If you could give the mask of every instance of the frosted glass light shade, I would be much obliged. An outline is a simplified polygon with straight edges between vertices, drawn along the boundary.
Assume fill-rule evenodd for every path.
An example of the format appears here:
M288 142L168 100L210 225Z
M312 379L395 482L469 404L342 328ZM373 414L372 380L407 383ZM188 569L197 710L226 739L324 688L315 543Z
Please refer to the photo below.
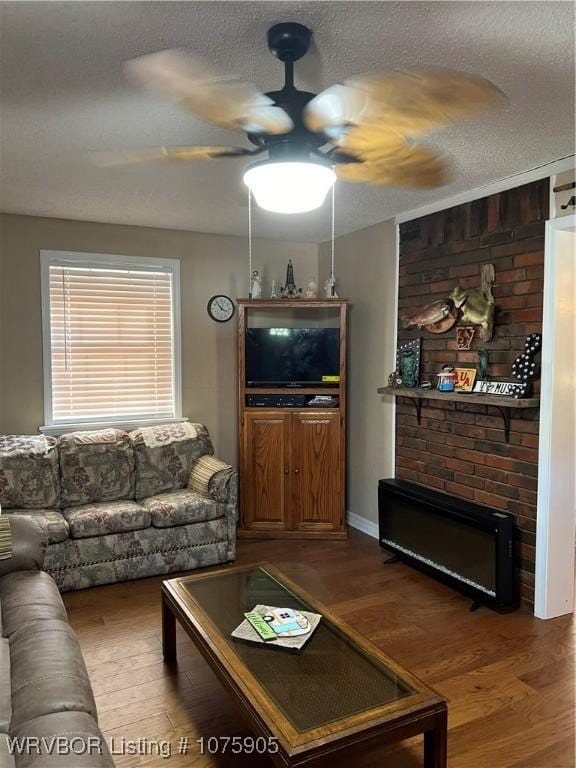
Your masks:
M243 181L250 189L260 207L273 212L290 214L311 211L321 206L337 177L332 169L322 164L311 162L270 162L251 166L244 174Z

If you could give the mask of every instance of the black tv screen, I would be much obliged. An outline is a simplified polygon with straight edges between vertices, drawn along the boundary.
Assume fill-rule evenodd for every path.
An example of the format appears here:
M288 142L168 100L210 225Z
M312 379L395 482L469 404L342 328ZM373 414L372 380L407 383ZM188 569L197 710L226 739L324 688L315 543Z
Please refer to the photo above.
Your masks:
M246 334L246 386L338 386L339 378L339 328L249 328Z

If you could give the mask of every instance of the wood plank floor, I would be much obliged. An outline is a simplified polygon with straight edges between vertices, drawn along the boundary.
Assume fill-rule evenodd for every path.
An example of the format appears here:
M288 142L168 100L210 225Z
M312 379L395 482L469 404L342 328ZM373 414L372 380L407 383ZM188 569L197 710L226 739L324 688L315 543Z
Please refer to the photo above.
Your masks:
M468 599L403 565L382 566L385 557L374 540L353 530L347 542L322 542L240 541L237 565L270 560L388 653L446 697L449 702L449 768L575 768L575 741L574 621L568 617L546 622L535 619L526 609L504 616L484 608L470 614ZM249 734L226 694L182 631L178 630L179 661L176 669L164 667L160 647L160 577L65 594L65 600L71 622L79 637L94 688L101 727L120 753L122 739L172 740L173 748L180 737L189 738L189 753L165 758L158 754L114 755L117 767L180 768L187 766L226 768L272 768L270 757L201 755L196 740L201 737ZM420 768L422 764L421 738L389 750L375 749L355 756L353 768ZM349 768L350 760L330 760L331 768Z

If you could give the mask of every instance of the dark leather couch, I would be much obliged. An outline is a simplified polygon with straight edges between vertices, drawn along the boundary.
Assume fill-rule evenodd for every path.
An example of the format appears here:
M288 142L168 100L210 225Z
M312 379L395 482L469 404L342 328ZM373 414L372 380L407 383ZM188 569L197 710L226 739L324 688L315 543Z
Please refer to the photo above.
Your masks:
M0 560L0 768L113 768L114 764L98 726L96 710L92 689L78 642L67 620L65 608L54 580L45 572L41 570L47 543L46 533L41 523L29 517L9 516L12 539L12 557Z

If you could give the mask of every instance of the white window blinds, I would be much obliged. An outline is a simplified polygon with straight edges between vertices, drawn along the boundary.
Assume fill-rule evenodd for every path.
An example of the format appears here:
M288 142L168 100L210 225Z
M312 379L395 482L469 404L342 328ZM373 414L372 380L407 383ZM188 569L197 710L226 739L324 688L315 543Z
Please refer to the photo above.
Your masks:
M83 264L61 263L55 258L48 266L46 278L49 292L49 331L51 423L113 422L122 420L170 418L177 417L175 377L175 326L174 276L172 270L113 267L107 264L101 266L86 259Z

